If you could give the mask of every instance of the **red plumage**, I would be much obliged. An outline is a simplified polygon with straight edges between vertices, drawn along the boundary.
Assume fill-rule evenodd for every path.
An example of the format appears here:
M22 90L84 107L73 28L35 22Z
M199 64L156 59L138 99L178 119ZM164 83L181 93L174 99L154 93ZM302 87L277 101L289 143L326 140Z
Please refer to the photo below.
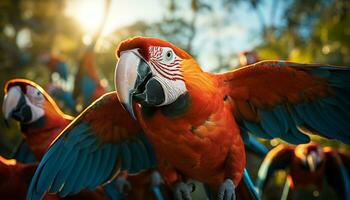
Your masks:
M122 42L116 52L117 56L121 56L122 52L136 49L144 61L149 61L151 46L170 48L180 60L179 66L186 89L189 105L180 117L169 117L162 107L155 107L152 116L145 116L142 112L143 105L137 106L135 100L133 108L137 118L157 153L160 163L167 163L168 170L176 172L178 176L171 176L173 180L167 180L171 182L178 181L185 177L198 180L206 183L216 190L226 177L232 179L235 185L239 184L245 164L245 154L242 140L237 122L245 121L258 124L262 121L257 109L272 109L277 105L289 105L314 101L334 94L325 78L311 75L309 70L320 65L304 65L290 62L268 61L259 63L221 74L213 74L202 71L197 62L185 52L172 44L155 38L136 37ZM161 75L152 75L158 78L162 78ZM146 63L151 67L151 63Z
M12 159L10 160L4 158L0 156L0 199L25 199L25 195L31 179L35 171L37 164L25 164L19 163ZM59 198L54 195L47 195L42 199L49 200L54 200Z

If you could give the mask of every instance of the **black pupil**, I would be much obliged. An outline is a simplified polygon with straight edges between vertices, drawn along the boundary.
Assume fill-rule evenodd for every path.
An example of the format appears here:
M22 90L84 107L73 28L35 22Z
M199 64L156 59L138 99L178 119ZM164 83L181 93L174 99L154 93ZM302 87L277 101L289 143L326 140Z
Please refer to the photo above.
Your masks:
M171 51L167 52L167 57L170 58L171 56L171 52L169 52Z

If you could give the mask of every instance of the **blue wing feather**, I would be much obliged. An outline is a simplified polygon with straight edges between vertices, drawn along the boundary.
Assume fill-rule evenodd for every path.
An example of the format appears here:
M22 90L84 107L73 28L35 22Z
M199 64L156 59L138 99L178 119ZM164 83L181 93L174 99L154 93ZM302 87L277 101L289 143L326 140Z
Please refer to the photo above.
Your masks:
M280 137L283 131L283 128L280 127L280 124L277 118L274 116L273 111L269 110L264 111L266 110L259 109L258 111L258 115L261 119L261 125L265 132L267 132L273 137Z
M55 193L59 192L59 191L67 178L70 174L74 168L73 167L75 166L75 162L79 161L78 160L78 152L72 151L72 153L70 156L69 160L66 161L66 163L71 163L71 164L67 166L61 171L57 174L53 183L50 189L50 192Z
M273 112L276 117L278 121L278 122L282 128L282 133L287 133L289 129L289 125L288 121L286 117L287 114L283 106L279 105L278 105L273 108Z
M131 168L132 164L132 159L133 159L131 155L131 153L127 144L128 143L124 143L122 144L121 145L121 152L123 159L122 163L121 170L123 170L123 171L128 169Z
M252 133L253 133L259 137L261 137L267 139L272 139L273 137L268 134L267 135L265 131L264 131L260 125L261 124L251 123L253 122L244 121L244 125L247 130Z
M143 165L143 157L142 153L138 150L139 146L134 141L129 144L129 146L130 150L133 156L134 156L132 160L132 166L129 171L130 174L134 174L139 172L142 169Z
M115 111L107 112L110 119L117 119L115 121L106 121L106 125L111 126L112 134L124 134L122 139L114 140L116 138L121 138L120 135L112 136L113 140L104 140L105 138L100 136L93 127L93 123L97 122L100 123L99 119L92 118L94 121L90 121L86 113L92 111L96 112L100 109L104 111L109 109L111 105L115 105L117 98L115 93L111 92L103 96L74 120L60 135L53 143L43 157L33 177L27 193L27 199L39 199L48 191L55 193L62 197L67 195L76 193L85 188L92 190L98 186L109 182L115 177L117 172L120 170L136 173L140 171L149 169L155 165L156 159L152 147L139 128L139 132L131 127L132 132L125 134L125 132L119 132L119 130L125 130L124 124L119 123L118 119L126 120L129 116L118 103L116 108L121 110L126 116L121 115L116 118ZM110 189L106 184L106 191ZM114 129L120 125L120 129ZM115 194L115 191L110 192Z
M275 94L285 100L279 104L265 107L251 104L258 113L259 122L255 122L242 118L237 119L240 129L253 133L260 137L268 139L275 138L280 138L288 142L295 144L305 143L310 140L303 130L329 138L334 138L350 145L350 68L313 64L306 64L292 63L281 61L276 62L272 61L265 61L251 66L249 68L260 67L288 67L305 72L312 76L323 78L327 81L326 85L329 89L330 93L326 96L321 96L317 98L309 98L304 95L308 94L306 90L294 95L305 96L304 101L290 103L285 95L280 92ZM235 100L235 95L231 97ZM271 92L275 92L272 88Z
M77 125L78 129L71 129L67 135L63 135L52 145L44 156L33 178L28 194L27 199L31 199L44 194L48 190L51 192L58 193L61 197L78 192L84 188L93 189L107 181L113 176L116 166L118 158L120 158L122 168L134 174L151 166L147 163L155 164L150 160L147 161L143 160L153 158L147 155L149 153L146 148L147 144L143 143L141 138L134 140L126 141L116 144L109 143L101 144L92 135L86 136L91 130L85 125ZM119 155L119 148L121 151Z
M99 173L97 174L95 179L94 180L93 185L97 185L102 182L103 182L105 177L103 171L104 173L107 169L108 171L108 166L110 165L108 157L109 158L110 158L112 153L112 149L105 147L104 146L101 150L103 157L103 159L102 159L99 167L100 169Z

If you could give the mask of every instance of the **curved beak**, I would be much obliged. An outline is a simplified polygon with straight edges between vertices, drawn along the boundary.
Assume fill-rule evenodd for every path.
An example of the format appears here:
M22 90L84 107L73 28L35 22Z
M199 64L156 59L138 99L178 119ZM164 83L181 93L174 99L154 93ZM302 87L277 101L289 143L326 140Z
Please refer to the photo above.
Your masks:
M134 119L136 119L133 108L133 98L135 94L142 93L145 89L145 85L152 76L152 74L149 65L144 61L136 50L131 50L122 52L119 60L116 67L115 76L115 86L119 99L123 106L130 114Z
M8 94L5 94L3 103L2 108L5 120L8 120L11 116L12 112L14 111L17 106L22 94L20 87L16 86L12 87L11 87L7 93Z
M32 114L30 108L27 104L24 96L19 86L14 86L9 89L9 90L5 96L4 99L2 107L3 112L6 124L8 120L12 117L21 122L27 122L31 120Z
M317 156L315 152L311 152L306 158L307 162L311 172L315 172L317 167L318 162L317 160Z

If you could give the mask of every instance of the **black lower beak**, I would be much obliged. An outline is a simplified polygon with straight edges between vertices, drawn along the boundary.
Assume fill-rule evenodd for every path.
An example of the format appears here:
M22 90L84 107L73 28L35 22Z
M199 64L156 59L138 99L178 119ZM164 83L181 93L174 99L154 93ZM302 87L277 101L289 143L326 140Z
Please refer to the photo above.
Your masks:
M165 98L164 91L159 81L154 78L148 65L145 61L141 59L140 63L139 63L137 71L138 75L135 85L136 90L135 91L133 95L133 97L136 101L142 105L149 106L158 106L162 104L164 102Z
M142 92L136 93L134 95L134 99L142 105L151 106L158 106L162 104L165 100L165 97L163 89L160 83L154 78L150 78L147 82L145 88Z
M32 117L32 113L30 108L27 104L23 95L22 95L15 109L12 111L11 116L16 120L23 123L26 123L30 121Z

